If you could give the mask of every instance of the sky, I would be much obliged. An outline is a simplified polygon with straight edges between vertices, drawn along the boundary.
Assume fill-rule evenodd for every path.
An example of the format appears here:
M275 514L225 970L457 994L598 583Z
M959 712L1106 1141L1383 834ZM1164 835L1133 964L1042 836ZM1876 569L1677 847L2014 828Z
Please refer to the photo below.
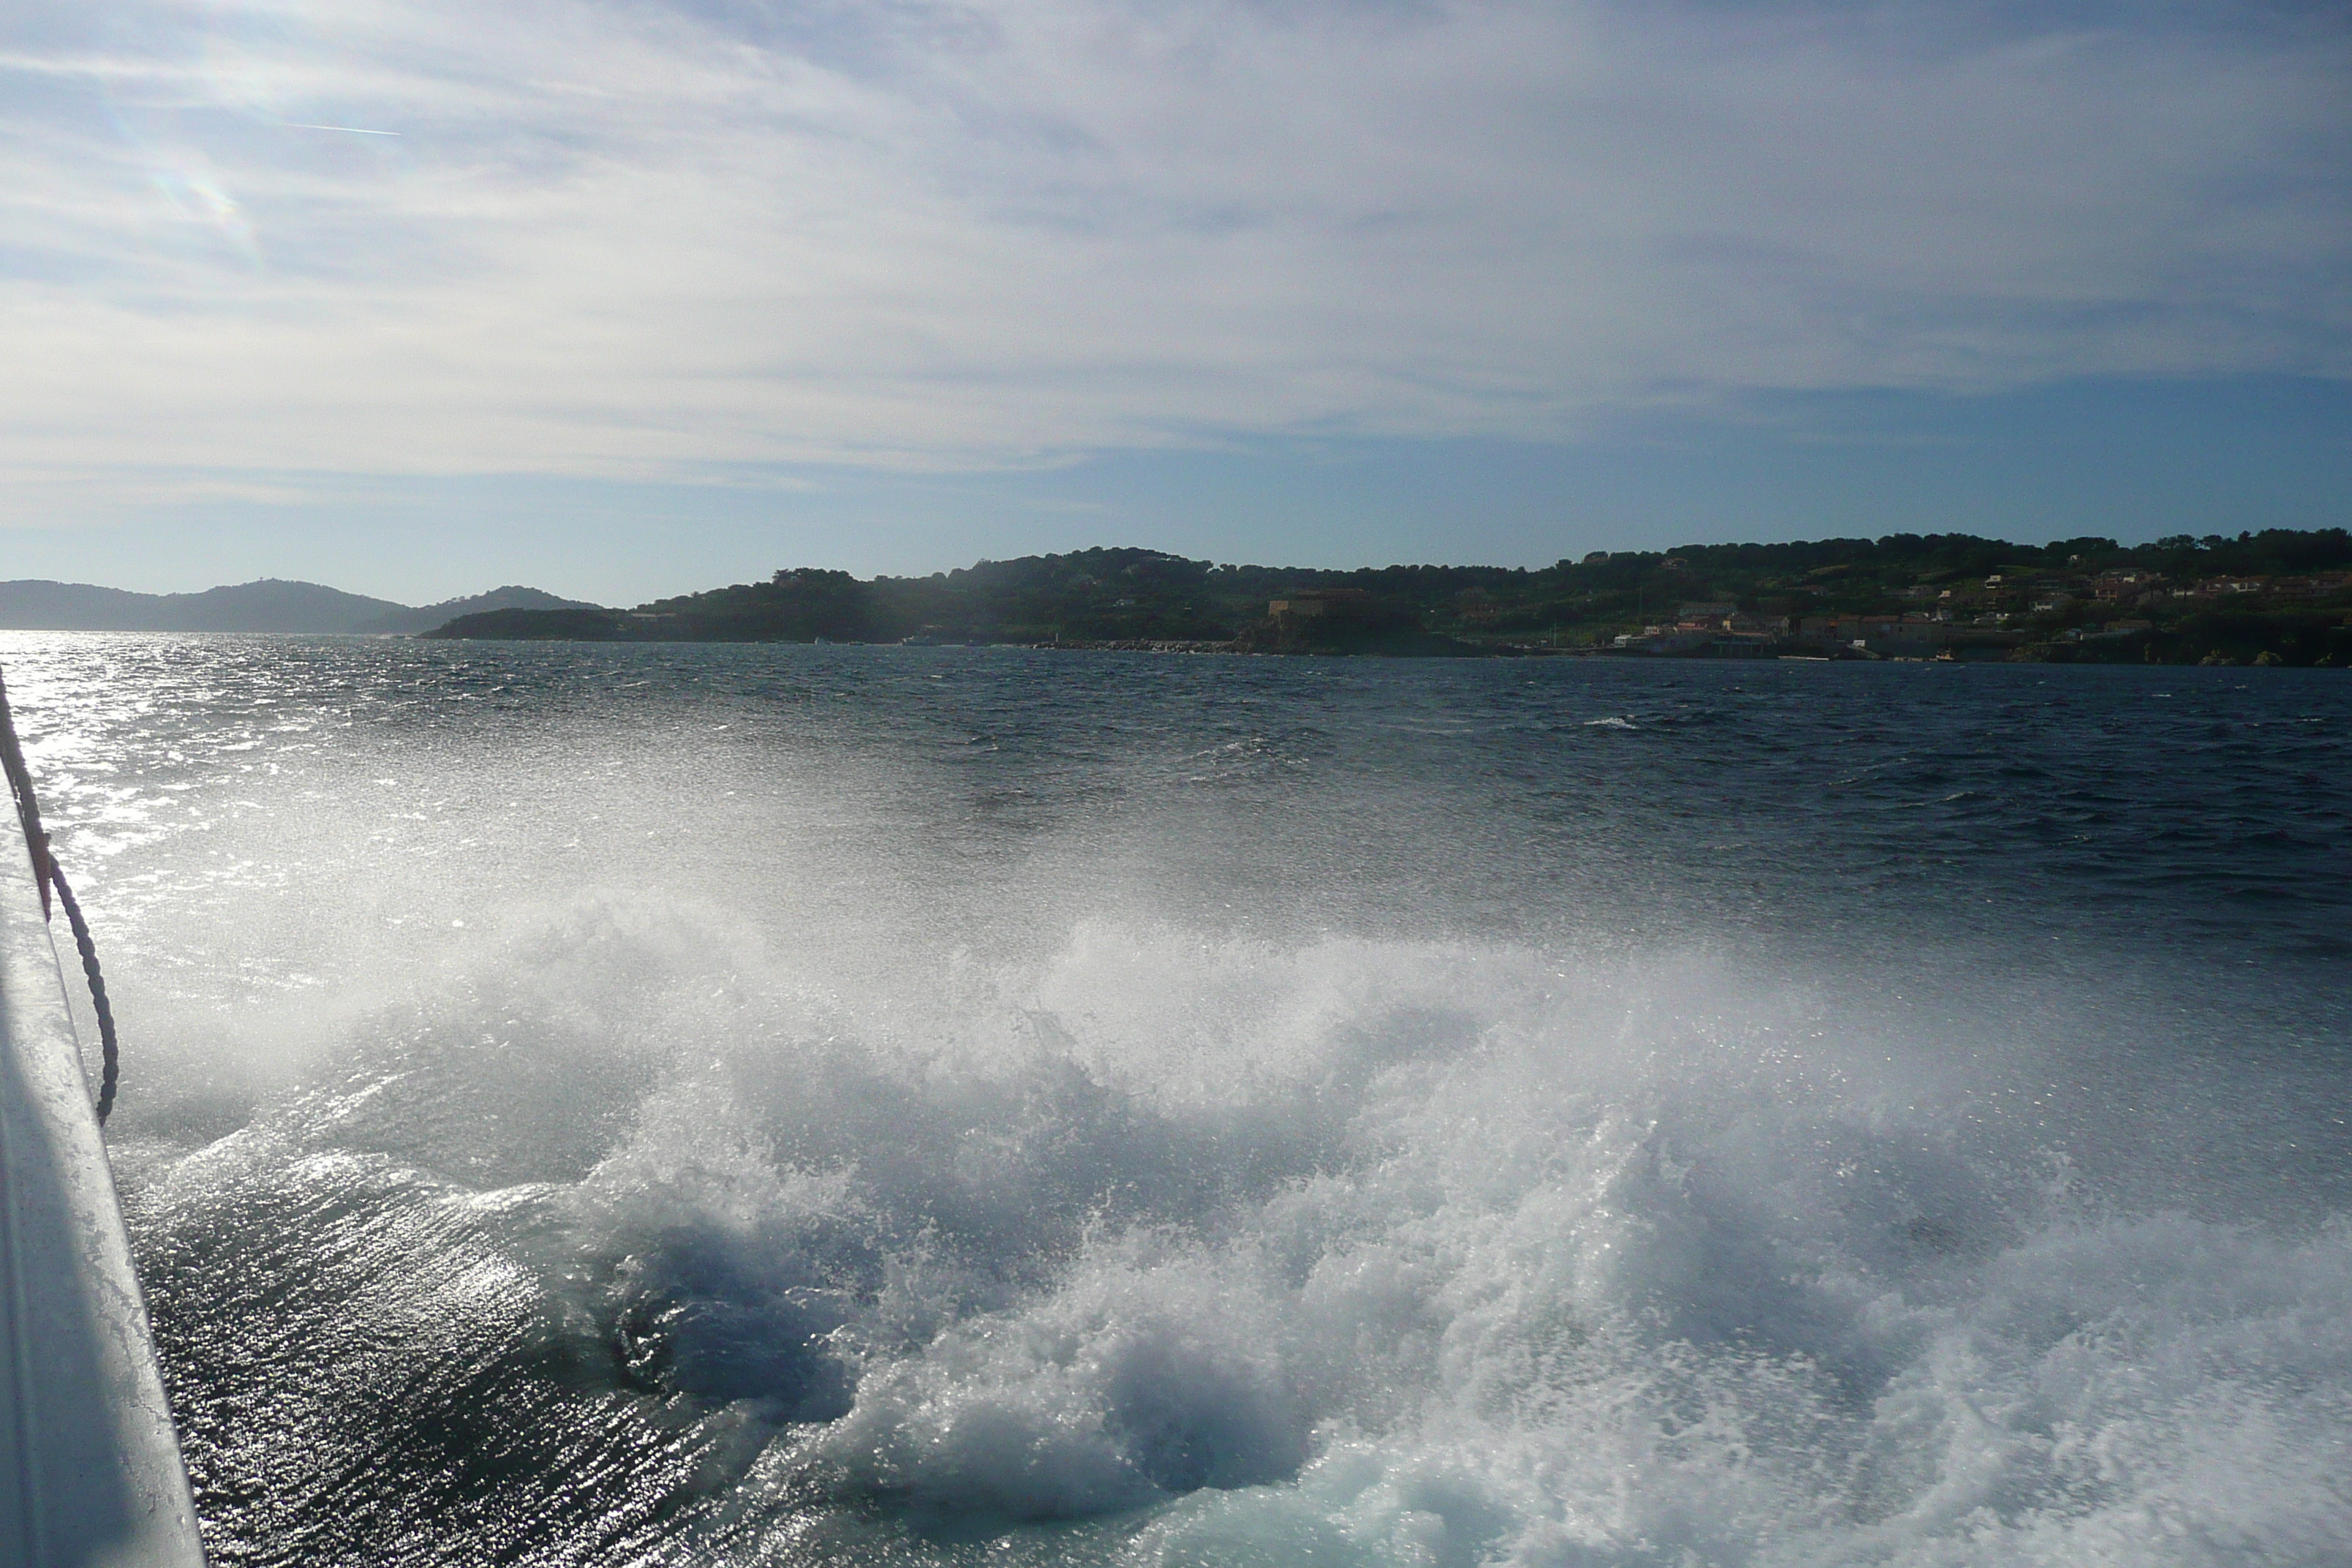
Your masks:
M419 604L512 582L625 605L804 564L905 574L1087 544L1144 545L1216 560L1337 566L1419 561L1538 565L1594 549L1954 529L2021 540L2352 523L2352 13L2335 4L1747 4L1730 0L113 0L100 7L0 2L0 573L166 592L281 575Z

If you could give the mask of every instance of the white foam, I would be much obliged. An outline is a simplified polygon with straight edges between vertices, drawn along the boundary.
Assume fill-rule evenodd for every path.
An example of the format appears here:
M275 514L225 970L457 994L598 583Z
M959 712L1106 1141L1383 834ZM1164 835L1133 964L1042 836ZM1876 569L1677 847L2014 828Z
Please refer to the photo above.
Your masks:
M175 1203L282 1181L392 1194L383 1152L445 1180L552 1138L507 1253L404 1262L390 1238L365 1298L398 1301L415 1268L432 1293L395 1314L464 1312L472 1289L511 1318L525 1258L583 1336L621 1338L624 1360L660 1390L752 1413L774 1436L730 1504L742 1549L832 1508L957 1540L1074 1520L1108 1522L1056 1550L1144 1563L1325 1561L1368 1563L2324 1563L2352 1539L2343 1446L2352 1399L2352 1227L2276 1237L2247 1225L2131 1211L2037 1144L2032 1125L1959 1116L1903 1050L1831 1049L1885 1023L1693 958L1632 966L1491 944L1329 941L1290 948L1089 921L1034 963L945 974L915 1039L890 997L812 999L802 976L696 910L595 898L523 918L440 996L355 1026L341 1072L176 1173ZM610 1148L567 1176L562 1127L610 1102ZM439 1247L501 1223L482 1210L465 1220L403 1219L384 1235Z
M822 1208L888 1263L889 1286L846 1310L831 1348L856 1380L845 1415L781 1434L754 1480L789 1515L814 1496L965 1531L1110 1515L1127 1522L1089 1547L1135 1562L1580 1563L2325 1562L2352 1536L2341 1458L2352 1370L2352 1235L2339 1226L2294 1238L2176 1215L2106 1212L2020 1126L1967 1131L1887 1057L1823 1048L1816 1004L1704 965L1576 974L1561 956L1458 944L1328 942L1289 951L1093 923L1037 966L961 987L960 1016L929 1060L803 1042L738 1047L742 1080L804 1058L849 1121L827 1130L741 1094L684 1116L665 1099L590 1186L660 1164L675 1212L715 1201L673 1168L726 1166L725 1224L744 1247L801 1245L782 1217ZM870 1121L887 1101L897 1135L880 1151Z

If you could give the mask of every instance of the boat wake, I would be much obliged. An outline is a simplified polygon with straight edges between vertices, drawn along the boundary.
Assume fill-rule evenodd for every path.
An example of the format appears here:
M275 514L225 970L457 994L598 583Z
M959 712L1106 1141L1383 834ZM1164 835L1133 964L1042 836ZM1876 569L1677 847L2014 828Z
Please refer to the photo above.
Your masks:
M1579 952L1483 940L1258 942L1172 926L1081 918L1008 959L949 952L884 984L820 980L709 907L617 892L517 911L415 996L358 1011L235 1131L128 1149L123 1180L201 1506L223 1562L1521 1563L2337 1563L2352 1538L2352 1226L2315 1213L2196 1203L2165 1173L2226 1160L2250 1113L2191 1067L2157 1074L2054 1005L2035 1018L2066 1062L1864 978L1792 983L1720 954Z

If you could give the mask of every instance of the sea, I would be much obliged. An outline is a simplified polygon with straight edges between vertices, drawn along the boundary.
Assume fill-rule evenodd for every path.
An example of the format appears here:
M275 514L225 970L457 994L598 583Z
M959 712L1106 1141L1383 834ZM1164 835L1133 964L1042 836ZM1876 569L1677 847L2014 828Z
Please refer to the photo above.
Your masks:
M2352 682L2327 670L1595 659L1383 660L824 646L630 646L5 633L0 657L61 858L90 913L123 1041L110 1150L211 1557L215 1565L1129 1565L1133 1568L2352 1563Z

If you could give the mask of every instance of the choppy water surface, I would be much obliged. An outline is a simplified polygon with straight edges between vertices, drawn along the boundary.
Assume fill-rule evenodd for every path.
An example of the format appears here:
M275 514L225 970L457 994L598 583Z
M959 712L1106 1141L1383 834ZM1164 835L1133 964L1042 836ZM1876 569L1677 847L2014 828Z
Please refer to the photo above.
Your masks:
M214 1558L220 1563L2333 1563L2352 1559L2351 680L2334 672L1248 660L926 649L538 647L8 634L0 647L65 858L94 909L128 1042L113 1146Z

